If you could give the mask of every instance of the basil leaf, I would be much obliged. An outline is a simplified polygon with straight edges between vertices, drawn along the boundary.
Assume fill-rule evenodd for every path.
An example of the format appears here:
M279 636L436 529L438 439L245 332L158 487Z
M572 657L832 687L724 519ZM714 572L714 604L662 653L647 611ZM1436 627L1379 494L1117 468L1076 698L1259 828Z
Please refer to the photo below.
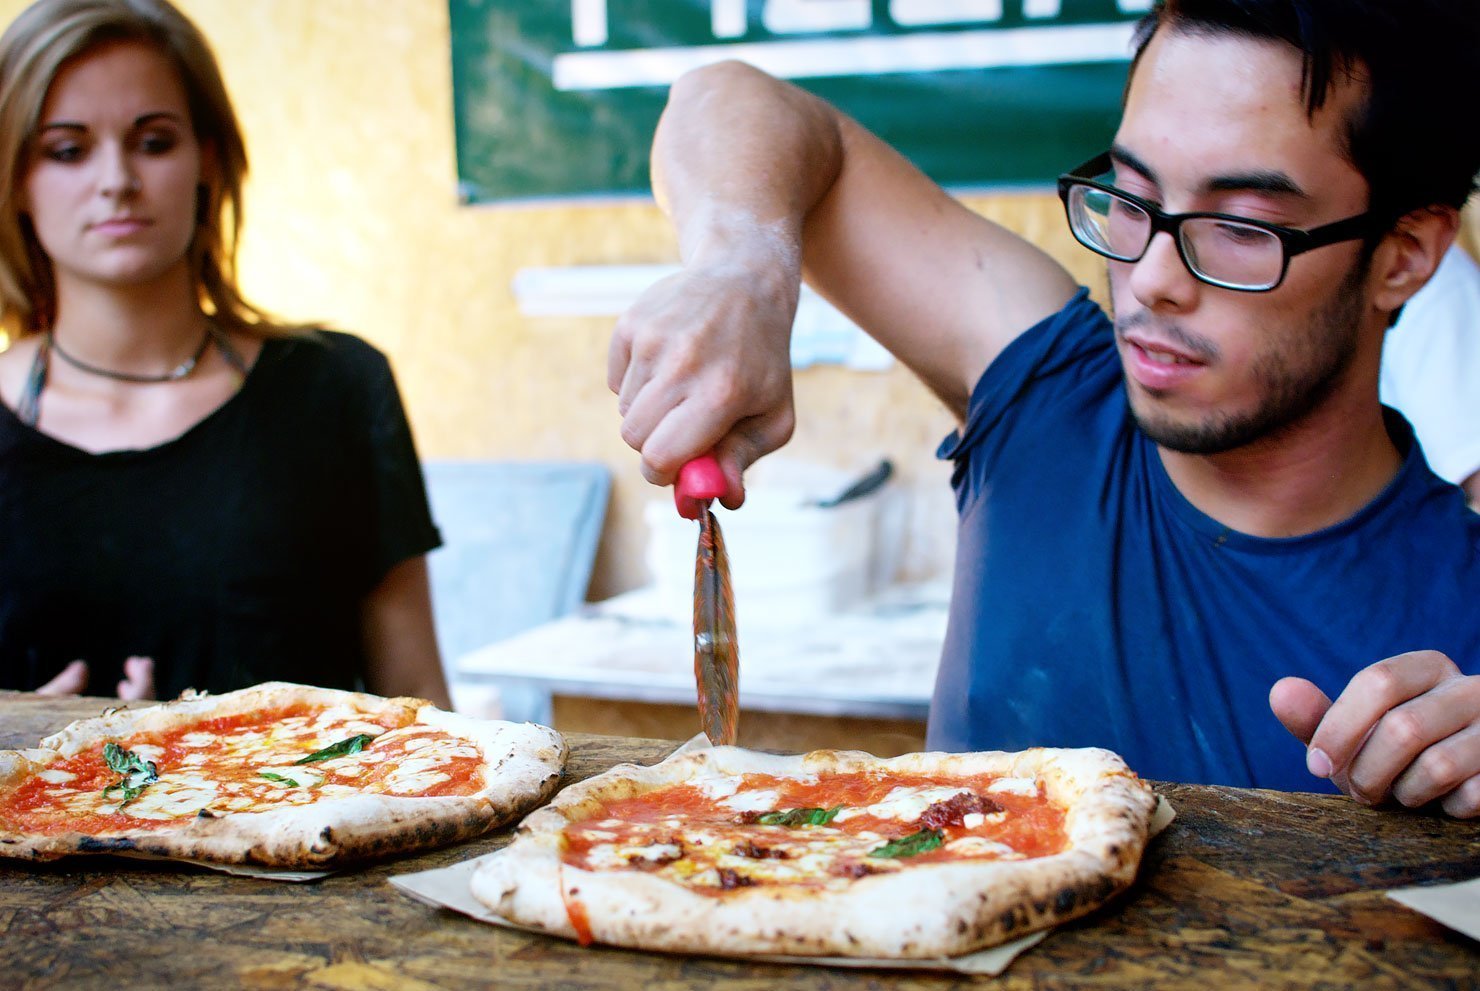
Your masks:
M294 762L296 766L326 760L358 753L368 744L376 738L367 734L358 735L331 745Z
M936 849L942 844L943 836L942 831L926 828L906 836L890 841L868 853L869 858L897 858L910 857Z
M142 773L149 775L157 775L155 765L140 758L136 753L121 747L116 742L107 742L103 749L103 757L108 767L119 774Z
M808 825L818 826L830 823L845 806L839 805L829 809L815 808L800 808L763 814L755 821L765 825L779 825L792 828Z
M111 801L113 792L118 791L122 797L118 805L120 809L136 798L146 786L158 780L157 766L153 762L145 761L133 752L124 748L113 742L107 742L103 749L103 759L109 768L122 776L121 780L104 788L102 794L104 801Z
M290 787L296 788L300 786L299 782L291 778L272 772L259 772L259 776L269 780L282 783Z

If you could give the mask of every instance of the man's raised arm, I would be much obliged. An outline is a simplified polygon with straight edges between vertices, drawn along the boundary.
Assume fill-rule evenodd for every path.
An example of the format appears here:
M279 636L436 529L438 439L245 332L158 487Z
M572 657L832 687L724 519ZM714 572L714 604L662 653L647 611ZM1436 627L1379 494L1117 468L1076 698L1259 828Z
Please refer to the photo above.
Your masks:
M1074 292L1073 281L1059 265L1028 242L968 211L876 137L823 101L741 63L723 63L691 72L675 83L654 140L654 192L676 226L684 270L649 290L618 323L610 349L608 381L619 397L623 440L642 453L644 474L655 484L670 484L684 461L713 448L729 476L731 507L741 499L740 472L787 441L794 425L788 340L802 276L913 370L959 418L980 373L1013 337L1062 306Z

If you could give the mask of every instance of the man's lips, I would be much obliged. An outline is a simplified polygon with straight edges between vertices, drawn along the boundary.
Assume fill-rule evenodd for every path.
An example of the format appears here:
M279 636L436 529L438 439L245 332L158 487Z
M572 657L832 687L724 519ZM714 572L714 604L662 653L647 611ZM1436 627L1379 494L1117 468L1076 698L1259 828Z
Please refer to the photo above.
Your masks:
M1203 359L1187 350L1137 332L1125 332L1120 336L1124 344L1123 355L1127 374L1143 388L1154 391L1170 389L1196 376L1207 365Z

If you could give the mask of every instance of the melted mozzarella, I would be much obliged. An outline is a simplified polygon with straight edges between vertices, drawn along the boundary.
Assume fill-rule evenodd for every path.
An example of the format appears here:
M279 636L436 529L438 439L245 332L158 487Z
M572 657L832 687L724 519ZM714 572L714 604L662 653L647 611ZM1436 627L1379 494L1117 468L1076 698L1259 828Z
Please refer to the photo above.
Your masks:
M679 844L669 843L660 843L638 849L632 852L631 859L640 859L652 861L677 858L683 853Z
M698 789L707 797L715 800L729 797L735 794L739 789L741 782L737 776L713 775L695 779L691 782L692 786Z
M322 784L325 776L324 772L317 770L313 770L306 766L284 765L268 766L258 768L258 774L269 773L297 782L297 787L304 788L311 788ZM262 778L264 783L282 788L289 788L294 787L283 782Z
M970 789L957 786L927 786L905 787L895 787L881 801L868 806L853 808L846 808L839 812L834 821L842 822L860 815L867 815L882 819L909 822L916 820L932 805L949 799L959 794L970 793Z
M983 837L967 836L946 843L944 848L960 856L973 857L992 857L1000 859L1024 859L1022 855L1006 844Z
M740 792L722 800L718 803L738 812L768 811L774 809L779 799L779 793L773 790L761 790L763 791Z
M137 818L154 819L171 819L195 815L200 809L209 806L217 797L219 788L213 783L192 773L165 776L145 787L141 793L123 808L127 814ZM107 814L119 810L119 805L110 803L99 808L100 813Z
M592 846L587 853L587 861L594 869L618 869L628 867L635 861L649 861L670 860L681 856L682 850L677 844L667 843L638 844L602 843Z
M432 769L409 770L405 768L397 768L384 778L384 790L399 794L410 794L424 791L439 783L450 780L450 774Z
M1028 797L1037 797L1039 793L1039 786L1036 780L1029 778L1004 778L992 783L988 788L988 792L1013 794Z
M356 794L388 792L410 796L451 779L444 766L456 758L479 758L482 752L468 739L415 727L390 732L343 705L314 716L288 717L270 726L244 727L223 734L200 730L180 734L175 740L186 750L170 770L144 788L136 798L120 806L121 795L116 791L105 801L99 788L82 793L58 786L76 778L71 772L52 768L37 772L49 785L54 810L75 815L109 815L117 812L142 819L166 820L192 816L204 807L219 812L263 811L286 805L303 805L325 797L340 798ZM388 745L307 766L294 763L307 753L336 744L363 732ZM128 747L142 759L158 764L165 751L159 744L140 743ZM388 771L384 781L364 785L352 780L366 776L378 764ZM262 771L296 782L296 786L260 777ZM225 780L213 780L217 768Z

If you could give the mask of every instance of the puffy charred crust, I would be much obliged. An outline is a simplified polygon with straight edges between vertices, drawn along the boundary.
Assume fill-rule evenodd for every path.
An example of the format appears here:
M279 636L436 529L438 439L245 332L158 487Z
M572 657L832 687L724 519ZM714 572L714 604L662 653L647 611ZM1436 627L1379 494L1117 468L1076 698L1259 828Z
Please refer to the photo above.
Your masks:
M1032 750L1019 753L917 754L882 760L863 753L822 751L794 758L722 747L678 755L652 767L622 766L567 788L550 805L530 815L512 845L481 863L472 880L473 895L507 919L570 938L577 938L559 896L560 884L580 885L584 922L597 942L671 952L735 954L791 954L915 958L949 956L974 951L1089 912L1131 884L1138 866L1156 799L1114 754L1099 750ZM843 869L853 881L845 886L803 889L761 882L716 893L698 892L650 872L580 870L561 863L562 831L568 823L597 815L605 798L631 795L704 776L756 773L795 776L855 771L1037 778L1049 799L1065 806L1069 848L1059 854L1022 861L963 861L919 864L896 870Z
M0 790L40 769L51 760L86 748L99 740L138 732L163 731L221 716L298 703L352 706L369 717L389 717L397 726L423 722L475 743L485 755L482 789L473 795L426 798L362 794L262 812L230 814L205 808L166 827L125 831L98 837L73 832L44 836L9 831L0 824L0 855L45 860L78 853L110 853L295 870L321 870L439 846L478 836L511 820L548 798L560 781L569 749L561 736L547 727L472 719L443 711L419 699L383 699L370 695L278 683L271 683L219 696L191 696L145 709L122 710L73 724L43 741L41 750L0 751Z

